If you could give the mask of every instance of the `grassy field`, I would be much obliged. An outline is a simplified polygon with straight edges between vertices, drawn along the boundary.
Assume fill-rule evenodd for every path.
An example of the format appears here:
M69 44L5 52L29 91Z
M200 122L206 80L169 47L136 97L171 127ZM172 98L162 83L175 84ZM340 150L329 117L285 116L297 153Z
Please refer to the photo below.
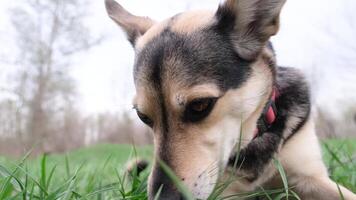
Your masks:
M136 200L147 199L146 194L146 183L148 170L139 177L130 177L124 174L126 162L138 156L142 158L151 158L153 149L149 146L135 149L127 145L115 145L105 144L82 149L71 152L65 155L49 155L32 158L26 157L20 160L0 157L0 200L5 199L43 199L50 200L61 199L65 200L70 199L125 199ZM332 179L356 192L356 161L355 157L356 149L356 140L331 140L323 143L324 154L324 158L329 168ZM267 196L271 193L280 193L278 199L283 199L286 194L285 189L281 188L282 190L257 192L249 194L242 194L240 195L261 196ZM221 197L213 197L210 199L228 199ZM293 196L288 199L298 199ZM237 196L229 199L238 199ZM216 194L220 192L216 189ZM288 194L292 194L291 190Z

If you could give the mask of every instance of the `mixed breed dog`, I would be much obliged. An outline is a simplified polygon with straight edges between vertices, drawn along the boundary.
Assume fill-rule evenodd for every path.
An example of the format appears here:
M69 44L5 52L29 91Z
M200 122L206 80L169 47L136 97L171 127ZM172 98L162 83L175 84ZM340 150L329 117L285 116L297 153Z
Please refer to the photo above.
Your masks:
M269 41L270 37L276 34L279 28L279 15L286 0L227 0L220 5L216 11L191 11L178 14L161 22L157 22L147 17L134 16L113 0L105 0L108 15L125 31L135 51L134 78L136 89L136 96L133 103L139 118L152 129L154 134L155 158L149 180L148 193L149 199L153 199L158 190L162 187L160 199L180 200L184 198L161 167L160 160L168 165L197 199L207 199L218 182L224 182L232 176L236 177L225 191L224 195L253 191L261 187L269 189L280 188L284 185L274 164L274 159L279 160L283 167L288 178L288 182L303 200L333 200L340 199L340 191L345 200L356 200L356 195L342 186L339 191L337 184L329 178L326 166L323 162L318 139L316 135L311 111L310 92L304 76L296 69L277 66L273 48Z

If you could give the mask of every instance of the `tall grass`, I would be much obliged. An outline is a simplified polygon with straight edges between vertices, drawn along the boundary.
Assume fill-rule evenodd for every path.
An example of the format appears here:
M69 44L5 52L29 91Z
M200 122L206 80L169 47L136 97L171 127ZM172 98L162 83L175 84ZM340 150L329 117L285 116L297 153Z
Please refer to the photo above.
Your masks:
M28 154L19 160L0 157L0 200L5 199L12 199L33 200L37 199L50 200L60 200L79 199L92 200L110 199L143 200L147 199L146 193L148 174L148 170L137 176L125 172L125 163L137 156L150 159L152 154L151 147L146 147L134 149L128 146L108 145L100 145L95 147L80 150L64 155L46 155L36 158L30 158ZM331 177L338 183L356 191L356 163L354 155L356 148L355 140L334 140L323 143L324 154L325 160L328 165ZM278 160L275 160L274 163L284 183L284 187L276 190L266 190L262 188L255 192L249 193L242 193L229 196L223 196L222 193L230 182L222 183L217 185L209 200L241 199L247 197L263 197L266 199L300 199L293 190L293 187L288 186L288 181L283 169ZM179 187L178 187L188 199L192 199L191 195L167 166L162 163L162 165L169 176ZM159 191L155 198L159 200Z

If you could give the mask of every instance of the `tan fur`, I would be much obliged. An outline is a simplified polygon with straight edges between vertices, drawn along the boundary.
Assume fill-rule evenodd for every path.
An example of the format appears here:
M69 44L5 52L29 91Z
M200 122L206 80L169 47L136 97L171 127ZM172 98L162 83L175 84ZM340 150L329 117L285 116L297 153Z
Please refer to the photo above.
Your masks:
M133 100L133 106L141 112L147 115L154 120L158 120L156 115L154 115L155 112L161 108L156 104L153 102L157 102L157 96L154 89L148 85L147 85L143 87L137 87L136 91L136 95Z
M156 36L160 34L165 28L169 27L172 31L183 34L188 34L208 26L214 22L214 13L210 11L203 10L199 11L193 11L187 12L177 16L176 18L164 20L164 21L152 24L151 28L147 29L147 32L140 37L138 39L136 43L135 49L138 50L143 47Z
M174 20L171 26L172 31L179 33L188 34L197 30L207 27L212 24L215 20L214 16L214 12L207 10L202 10L198 11L191 11L183 13L177 16Z
M149 29L148 30L142 37L139 37L136 43L135 49L138 50L142 49L144 46L156 36L160 34L168 25L170 20L165 20L161 22L159 22L155 24Z
M268 99L271 92L272 84L272 74L264 60L260 59L252 66L253 71L250 80L243 86L237 90L233 90L227 93L225 99L227 100L222 99L222 105L227 108L225 110L231 109L231 105L236 105L239 109L235 114L240 116L243 123L241 131L242 135L241 138L242 142L241 147L245 147L252 139L256 123L264 106ZM257 108L256 110L252 110L252 108Z
M315 131L314 123L311 118L298 133L289 141L285 145L279 154L279 158L289 178L288 180L290 184L296 186L296 190L301 195L302 199L328 200L341 199L335 182L334 182L328 177L328 173L322 159L320 146ZM341 186L340 187L342 192L346 200L356 200L356 195Z
M182 108L182 106L181 105L191 101L195 99L206 97L218 97L222 94L218 87L214 84L206 84L195 86L191 88L184 88L184 89L177 87L179 85L172 85L171 83L169 91L176 91L169 96L171 96L172 108L177 110Z

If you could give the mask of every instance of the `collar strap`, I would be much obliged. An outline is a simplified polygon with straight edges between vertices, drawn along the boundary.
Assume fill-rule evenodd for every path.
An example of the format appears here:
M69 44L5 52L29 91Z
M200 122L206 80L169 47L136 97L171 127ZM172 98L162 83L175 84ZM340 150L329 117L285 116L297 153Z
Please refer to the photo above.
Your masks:
M278 114L275 102L279 95L277 90L274 86L272 93L270 100L269 100L265 106L261 115L257 122L257 126L255 130L254 137L254 139L260 136L268 130L276 120Z

